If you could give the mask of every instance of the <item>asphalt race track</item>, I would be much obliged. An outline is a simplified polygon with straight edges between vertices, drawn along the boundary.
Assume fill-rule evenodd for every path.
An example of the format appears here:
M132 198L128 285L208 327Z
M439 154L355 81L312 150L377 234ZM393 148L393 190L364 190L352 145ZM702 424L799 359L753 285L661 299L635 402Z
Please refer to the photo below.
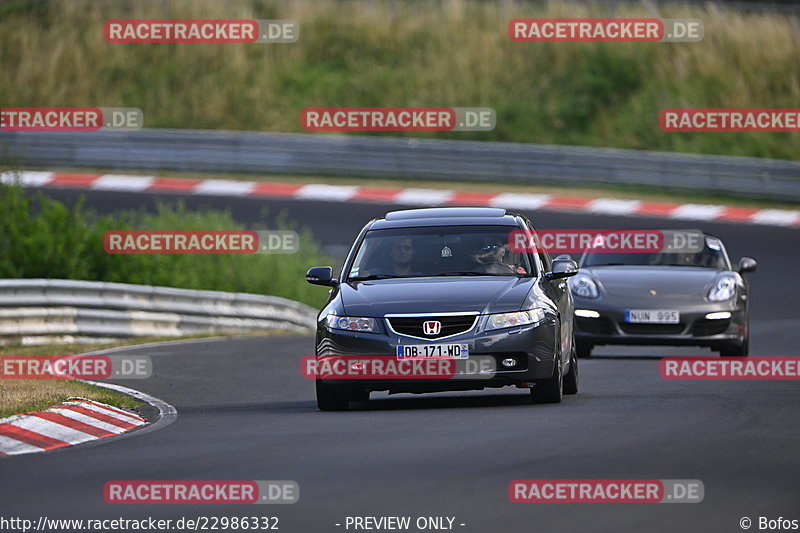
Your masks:
M800 472L800 396L797 382L759 381L726 382L666 381L659 377L658 358L662 355L711 355L710 350L689 348L603 347L593 359L581 361L581 392L558 405L531 406L526 392L514 389L421 396L373 394L374 400L345 413L320 413L315 407L313 382L300 377L299 358L314 353L311 336L276 336L202 341L126 349L123 353L152 356L155 376L145 381L120 382L171 403L179 412L178 420L163 429L95 445L0 460L0 505L4 516L63 518L170 518L208 516L278 516L280 532L343 532L346 516L454 516L456 532L612 531L741 531L739 519L764 517L800 519L798 476ZM722 237L734 262L744 254L758 259L759 271L751 276L751 356L797 356L800 343L797 267L800 257L800 232L791 228L541 212L527 214L540 228L698 228ZM102 500L105 481L131 479L296 480L300 487L300 501L293 505L234 506L110 505ZM507 494L509 481L522 478L700 479L705 485L705 500L698 504L511 504ZM235 217L250 224L261 220L261 209L268 206L270 218L282 210L301 225L307 226L332 252L347 246L365 221L388 210L382 205L250 199L184 197L187 206L230 207ZM151 205L155 195L50 189L47 194L67 202L85 193L90 207L102 211Z

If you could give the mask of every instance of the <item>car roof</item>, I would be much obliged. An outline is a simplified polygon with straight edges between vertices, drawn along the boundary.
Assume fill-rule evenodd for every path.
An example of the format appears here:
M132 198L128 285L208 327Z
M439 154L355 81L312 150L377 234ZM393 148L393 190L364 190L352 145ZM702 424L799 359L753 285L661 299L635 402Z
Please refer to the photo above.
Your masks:
M473 207L449 207L447 208L428 208L393 211L386 214L384 218L375 220L369 229L384 229L400 227L460 225L489 225L518 226L515 214L507 213L505 209L499 208Z

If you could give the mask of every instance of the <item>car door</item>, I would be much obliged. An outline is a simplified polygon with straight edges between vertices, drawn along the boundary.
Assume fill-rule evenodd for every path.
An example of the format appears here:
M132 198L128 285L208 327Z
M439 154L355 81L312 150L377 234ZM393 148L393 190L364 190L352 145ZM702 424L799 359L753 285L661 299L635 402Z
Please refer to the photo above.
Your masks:
M542 288L548 296L556 305L558 310L560 322L560 338L562 359L565 363L569 358L572 350L573 328L573 305L572 296L569 290L567 280L563 278L549 281L541 275ZM541 266L543 273L552 271L552 259L550 255L546 250L539 248L535 254ZM529 230L536 234L535 230L530 222L526 221Z

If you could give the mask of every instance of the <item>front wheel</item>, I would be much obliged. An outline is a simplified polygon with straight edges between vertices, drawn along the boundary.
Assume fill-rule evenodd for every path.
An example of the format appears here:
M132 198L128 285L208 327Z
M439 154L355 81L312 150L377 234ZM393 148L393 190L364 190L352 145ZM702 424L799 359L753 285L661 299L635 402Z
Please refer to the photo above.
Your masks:
M719 350L721 357L744 357L748 356L749 352L749 336L743 339L742 343L738 344L730 344L722 345Z
M563 371L560 358L558 356L552 376L546 380L536 383L530 391L532 403L537 404L560 403L563 395Z
M574 347L570 360L569 370L563 380L563 393L571 395L578 393L579 385L579 380L578 359L575 352Z
M593 349L593 345L584 341L576 341L576 350L578 358L589 358Z
M349 405L349 396L344 389L325 384L319 378L316 382L316 395L318 408L322 411L344 411L348 409Z

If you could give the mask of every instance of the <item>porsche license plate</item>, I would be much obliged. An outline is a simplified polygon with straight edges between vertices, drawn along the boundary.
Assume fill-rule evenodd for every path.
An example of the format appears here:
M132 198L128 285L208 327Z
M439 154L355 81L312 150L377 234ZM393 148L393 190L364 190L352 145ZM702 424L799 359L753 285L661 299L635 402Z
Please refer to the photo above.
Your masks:
M680 314L678 310L659 309L657 310L626 310L625 315L625 321L629 323L645 323L668 324L678 324L680 319Z

